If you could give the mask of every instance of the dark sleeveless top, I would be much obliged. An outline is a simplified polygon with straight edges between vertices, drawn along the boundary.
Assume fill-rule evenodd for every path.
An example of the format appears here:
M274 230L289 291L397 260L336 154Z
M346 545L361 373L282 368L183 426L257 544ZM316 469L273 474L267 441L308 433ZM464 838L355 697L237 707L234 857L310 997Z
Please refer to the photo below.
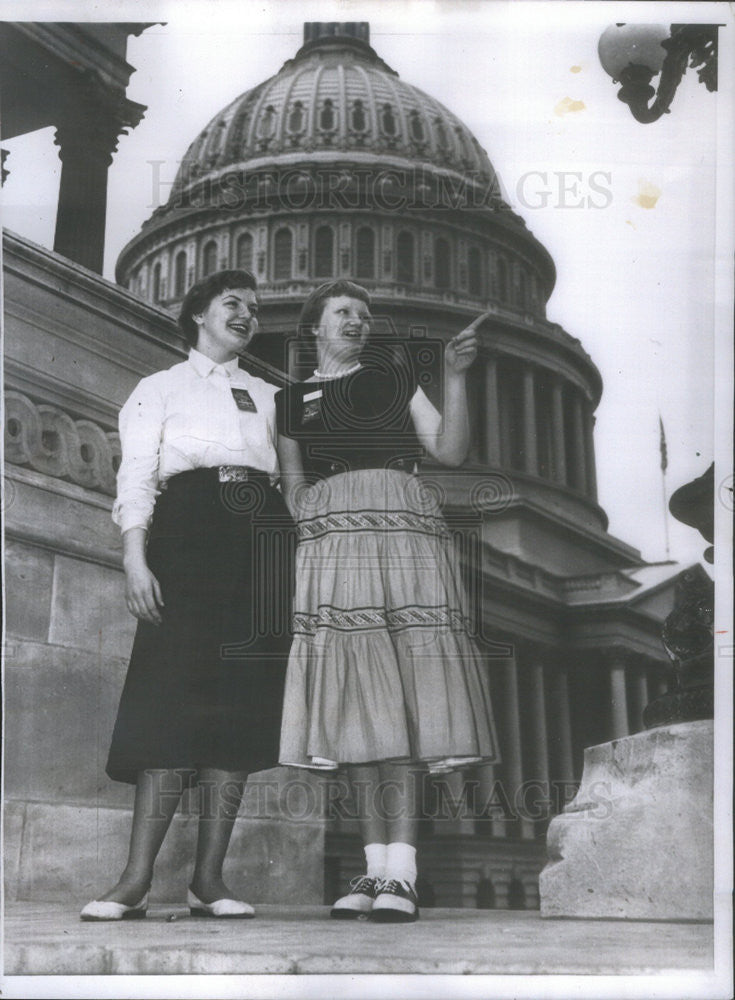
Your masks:
M418 386L410 364L386 364L361 368L357 372L337 379L295 383L277 393L275 399L278 432L298 442L305 474L313 479L361 469L381 468L412 472L423 455L410 414L410 402Z

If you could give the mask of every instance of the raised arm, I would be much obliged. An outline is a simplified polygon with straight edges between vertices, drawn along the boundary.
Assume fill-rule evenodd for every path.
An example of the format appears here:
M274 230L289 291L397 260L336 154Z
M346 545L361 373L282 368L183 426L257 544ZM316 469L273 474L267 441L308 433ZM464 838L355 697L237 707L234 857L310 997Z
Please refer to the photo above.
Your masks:
M466 375L477 354L477 328L491 313L487 312L478 317L447 344L444 354L444 412L440 415L421 391L417 391L411 402L411 414L417 434L421 443L435 460L449 466L458 466L464 461L469 446L470 432L466 385Z

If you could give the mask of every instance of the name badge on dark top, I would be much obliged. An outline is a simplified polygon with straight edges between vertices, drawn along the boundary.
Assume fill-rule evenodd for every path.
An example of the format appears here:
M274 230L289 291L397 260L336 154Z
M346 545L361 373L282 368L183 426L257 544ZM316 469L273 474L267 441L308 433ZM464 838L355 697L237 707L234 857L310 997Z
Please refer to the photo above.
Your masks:
M321 411L321 399L323 392L320 388L304 395L302 401L303 405L302 414L302 424L314 419L318 417Z
M239 410L246 412L250 412L255 413L257 410L255 403L247 390L243 388L231 388L232 395Z
M313 401L310 401L304 404L302 415L302 423L305 423L318 417L321 409L320 403L317 399Z

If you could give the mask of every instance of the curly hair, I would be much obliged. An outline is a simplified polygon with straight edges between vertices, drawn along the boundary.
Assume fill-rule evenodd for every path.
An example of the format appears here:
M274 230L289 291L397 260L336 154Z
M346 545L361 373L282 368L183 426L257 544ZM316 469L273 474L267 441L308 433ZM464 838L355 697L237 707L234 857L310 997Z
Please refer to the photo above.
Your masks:
M248 270L241 269L237 270L220 270L195 283L188 291L183 301L178 320L178 324L188 346L195 347L198 337L198 328L192 316L202 313L216 296L230 290L245 289L257 290L257 283L255 278Z

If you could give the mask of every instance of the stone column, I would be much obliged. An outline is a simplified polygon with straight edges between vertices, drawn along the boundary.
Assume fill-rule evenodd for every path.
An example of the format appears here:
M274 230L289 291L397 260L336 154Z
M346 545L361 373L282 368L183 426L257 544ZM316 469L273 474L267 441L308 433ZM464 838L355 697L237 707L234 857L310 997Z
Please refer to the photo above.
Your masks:
M584 417L581 398L578 391L574 390L572 394L572 414L573 442L576 472L574 485L579 491L587 493L587 466L585 452L585 438Z
M644 729L643 716L643 712L649 700L648 686L648 682L645 669L639 669L632 679L633 711L633 716L631 720L633 732L639 732Z
M546 702L544 686L544 668L536 655L532 660L529 668L530 686L530 714L533 737L533 746L534 770L529 778L539 786L534 796L529 796L529 802L536 798L539 806L542 798L551 802L550 790L548 733L546 714ZM537 821L541 822L547 817L542 817Z
M485 461L490 466L499 466L501 462L500 417L497 377L497 359L491 355L485 362L485 404L484 409L485 431Z
M120 134L140 121L144 107L123 99L112 97L107 105L95 104L84 89L74 95L75 107L58 126L55 137L62 163L54 242L55 251L100 274L103 268L107 191L107 174Z
M505 791L512 807L515 806L516 795L523 784L523 765L517 675L517 666L515 659L511 658L505 663L504 674L504 713L507 738L504 754ZM534 835L533 823L521 817L519 826L521 839L533 839Z
M482 433L481 422L484 418L484 408L482 400L483 391L480 373L469 372L466 387L468 402L468 410L470 417L470 440L467 458L472 463L480 463L484 462L484 456L481 452L482 446Z
M624 660L618 655L613 655L610 661L609 672L611 704L611 730L610 739L614 740L629 736L630 730L627 703L625 667Z
M538 469L536 427L535 382L533 369L529 366L525 366L523 370L523 436L524 470L533 475L538 475Z
M554 378L551 387L552 431L553 466L553 476L555 481L561 484L566 484L567 478L567 469L564 433L564 420L562 391L564 390L560 378Z
M558 778L569 786L575 782L574 770L572 736L570 713L567 670L561 666L552 674L552 710L556 723L556 732L558 736L558 753L559 757L558 768Z

